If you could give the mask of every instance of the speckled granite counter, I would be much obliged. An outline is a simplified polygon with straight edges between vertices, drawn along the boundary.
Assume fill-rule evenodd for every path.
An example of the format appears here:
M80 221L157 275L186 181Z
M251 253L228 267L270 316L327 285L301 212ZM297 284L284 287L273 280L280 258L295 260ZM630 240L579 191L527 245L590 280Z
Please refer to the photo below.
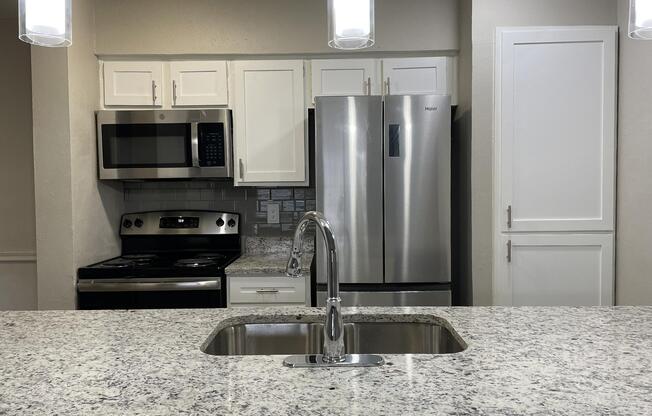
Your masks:
M227 276L257 276L261 275L270 276L285 276L285 270L292 245L292 239L285 237L279 237L275 238L267 237L247 237L244 252L241 257L227 267L226 272ZM302 259L303 268L306 272L309 270L312 259L314 247L314 240L311 238L306 238L304 245L304 255Z
M652 308L634 308L375 308L345 309L345 315L398 314L437 317L447 320L469 346L465 352L447 355L384 355L389 364L378 368L320 369L290 369L282 366L283 356L216 357L203 354L199 348L213 330L233 323L247 321L320 320L319 309L284 308L210 310L73 311L67 312L1 312L0 322L0 414L5 415L345 415L535 415L652 415Z

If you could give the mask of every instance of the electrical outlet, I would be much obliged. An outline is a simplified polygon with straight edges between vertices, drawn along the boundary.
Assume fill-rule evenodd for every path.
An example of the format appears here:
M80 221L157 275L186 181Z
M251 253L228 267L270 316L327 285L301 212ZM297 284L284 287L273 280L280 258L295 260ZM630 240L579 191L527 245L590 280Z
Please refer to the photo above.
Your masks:
M280 204L268 204L267 207L267 223L270 224L278 224L280 221Z

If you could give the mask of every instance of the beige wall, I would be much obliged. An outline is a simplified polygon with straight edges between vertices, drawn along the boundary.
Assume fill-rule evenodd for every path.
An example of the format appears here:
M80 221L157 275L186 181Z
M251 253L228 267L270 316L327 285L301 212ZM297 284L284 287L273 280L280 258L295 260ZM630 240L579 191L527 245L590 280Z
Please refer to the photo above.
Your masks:
M492 279L492 205L493 183L492 175L493 151L493 118L494 50L495 28L500 26L605 25L617 24L616 1L608 0L473 0L472 29L473 56L472 93L473 108L472 129L473 144L472 151L472 227L473 233L472 252L473 288L474 305L491 305Z
M99 55L117 54L272 54L333 53L327 45L326 0L97 0L97 51ZM376 44L372 50L389 51L454 50L458 48L457 13L457 0L376 0Z
M0 216L3 220L0 235L0 309L32 309L36 306L35 239L33 158L32 151L31 76L30 47L17 39L17 17L11 18L0 18L0 49L2 56L0 63L0 90L4 99L0 101L0 191Z
M72 309L76 307L75 278L77 268L90 262L119 254L119 244L116 227L122 208L122 192L119 184L112 187L98 184L94 126L94 113L99 103L99 81L97 61L94 55L94 29L93 0L76 0L73 4L73 46L67 49L32 48L35 174L36 184L36 208L38 263L38 309Z
M652 125L650 119L650 100L652 96L652 41L635 41L627 38L628 10L628 0L618 0L618 20L620 27L618 146L617 217L617 267L616 294L617 304L624 305L643 304L652 305L652 277L650 273L652 269L652 223L649 219L652 202Z

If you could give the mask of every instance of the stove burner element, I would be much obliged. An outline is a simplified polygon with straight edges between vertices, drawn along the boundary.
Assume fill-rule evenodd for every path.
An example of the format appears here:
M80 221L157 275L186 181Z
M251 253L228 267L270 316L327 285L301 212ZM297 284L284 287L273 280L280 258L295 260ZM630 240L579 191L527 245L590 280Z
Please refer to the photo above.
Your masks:
M123 255L122 257L123 259L138 260L143 260L147 259L147 260L155 258L157 256L154 254L129 254L127 255Z
M178 260L175 264L176 267L182 267L191 268L206 267L215 265L214 260L209 258L192 258L190 259L182 259Z
M119 258L104 263L100 265L100 267L107 268L123 268L130 267L134 265L134 262L130 260L126 259Z
M223 260L227 257L223 255L218 253L200 253L202 254L198 254L195 258L203 260L206 259L213 261Z

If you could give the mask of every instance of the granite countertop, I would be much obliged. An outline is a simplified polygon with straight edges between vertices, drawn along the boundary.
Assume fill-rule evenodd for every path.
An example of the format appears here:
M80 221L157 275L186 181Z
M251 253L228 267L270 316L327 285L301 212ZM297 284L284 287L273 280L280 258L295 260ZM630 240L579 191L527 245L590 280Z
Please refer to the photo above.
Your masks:
M292 239L287 237L246 237L244 253L235 261L228 266L225 271L228 276L285 276L287 261L292 248ZM309 270L313 255L314 247L314 239L307 237L304 243L304 255L302 259L302 266L305 272Z
M652 415L652 307L579 308L344 308L345 318L370 319L376 314L400 314L405 319L445 319L469 345L462 353L443 355L384 355L388 364L377 368L343 368L291 369L282 366L283 356L211 356L200 352L200 346L213 331L236 322L297 320L306 321L322 320L320 308L257 308L179 310L10 312L0 312L0 414L13 415L57 414L70 415L434 415Z

